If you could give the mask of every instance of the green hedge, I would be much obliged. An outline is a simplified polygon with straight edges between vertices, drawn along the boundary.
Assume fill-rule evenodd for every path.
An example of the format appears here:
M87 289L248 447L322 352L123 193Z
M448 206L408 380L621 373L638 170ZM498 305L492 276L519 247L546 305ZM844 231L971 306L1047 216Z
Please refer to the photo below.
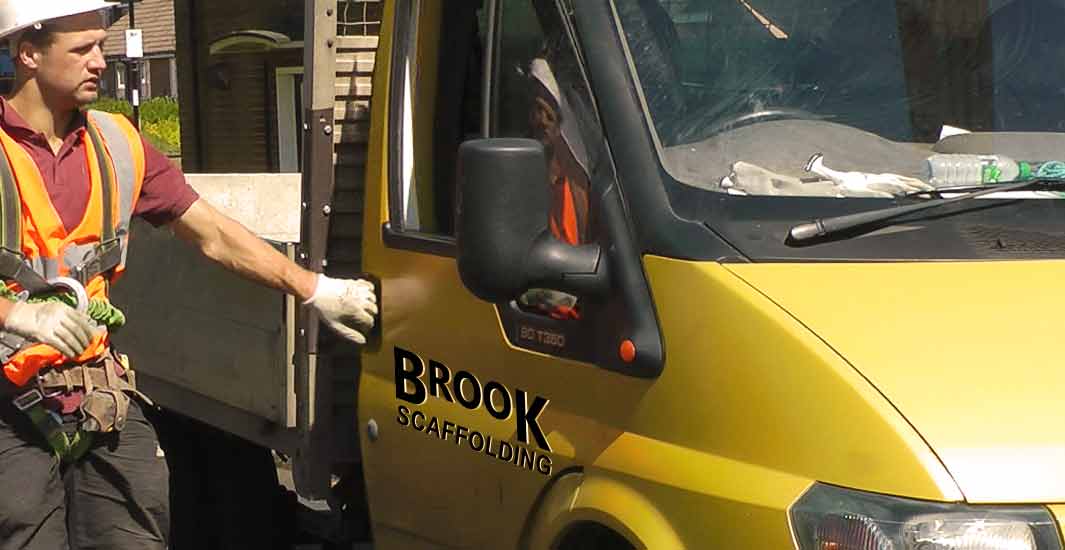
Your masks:
M142 119L141 129L144 136L157 148L161 151L169 155L180 155L180 123L177 118L168 118L154 122L150 122Z
M88 106L86 110L98 110L113 113L125 114L128 117L132 117L132 107L130 103L121 99L103 97Z
M172 98L167 97L151 98L141 105L140 114L142 124L147 122L156 123L166 120L179 120L179 107L177 101Z
M168 97L159 97L150 99L142 103L140 109L141 131L145 138L154 146L164 153L170 155L181 155L179 106L177 101ZM130 103L122 99L108 98L101 98L86 108L121 114L132 118L133 109Z

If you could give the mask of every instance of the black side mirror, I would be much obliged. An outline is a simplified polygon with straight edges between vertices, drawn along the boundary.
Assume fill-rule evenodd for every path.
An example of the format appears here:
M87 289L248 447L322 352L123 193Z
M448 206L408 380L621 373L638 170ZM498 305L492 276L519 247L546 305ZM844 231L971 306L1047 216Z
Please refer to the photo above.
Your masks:
M528 139L484 139L464 142L459 150L457 225L458 267L464 285L479 298L496 303L514 299L530 288L539 287L571 292L581 295L602 295L608 288L606 259L599 245L570 246L554 239L548 229L549 195L546 157L540 142Z

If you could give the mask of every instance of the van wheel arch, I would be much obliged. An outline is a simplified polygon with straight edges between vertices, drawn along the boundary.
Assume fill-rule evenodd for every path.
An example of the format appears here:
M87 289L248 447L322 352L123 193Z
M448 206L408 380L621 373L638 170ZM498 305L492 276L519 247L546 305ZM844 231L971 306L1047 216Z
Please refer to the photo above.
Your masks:
M607 526L591 521L585 521L576 523L565 530L556 543L552 546L553 550L635 550L634 546L623 536Z

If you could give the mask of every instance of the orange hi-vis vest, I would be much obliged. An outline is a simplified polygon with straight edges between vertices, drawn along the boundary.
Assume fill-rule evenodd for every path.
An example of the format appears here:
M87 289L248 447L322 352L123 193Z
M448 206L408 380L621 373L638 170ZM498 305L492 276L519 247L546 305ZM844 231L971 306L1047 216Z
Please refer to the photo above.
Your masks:
M77 227L68 232L52 203L37 165L27 152L5 132L0 129L0 181L2 188L0 194L0 257L0 275L8 287L17 292L26 287L12 271L28 266L36 275L36 280L69 277L83 283L89 299L109 300L109 286L123 272L127 250L130 221L144 179L145 155L139 134L124 116L92 111L87 113L85 153L90 181L90 190L87 208ZM68 358L49 345L28 342L7 358L3 365L4 375L17 386L25 385L43 368L92 362L105 354L109 346L109 336L104 329L80 357ZM22 265L13 264L11 257L21 254Z
M560 177L552 186L552 203L549 215L549 229L555 238L569 245L578 246L584 243L584 236L581 232L585 222L579 214L580 209L576 206L572 184L568 178ZM579 320L581 316L577 308L559 305L547 309L546 313L553 318L563 320Z
M568 178L562 177L552 187L553 196L549 219L549 228L553 236L561 241L574 246L582 244L581 226L574 200L570 182Z

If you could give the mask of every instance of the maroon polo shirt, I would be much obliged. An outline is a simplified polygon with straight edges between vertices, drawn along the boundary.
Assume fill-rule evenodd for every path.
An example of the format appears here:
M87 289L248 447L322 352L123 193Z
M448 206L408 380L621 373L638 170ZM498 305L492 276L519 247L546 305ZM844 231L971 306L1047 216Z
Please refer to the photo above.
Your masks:
M83 217L88 205L90 186L90 178L86 161L86 117L79 113L72 124L73 130L66 136L58 153L54 153L45 136L32 128L4 99L0 98L0 127L27 151L39 169L51 200L67 231L75 229ZM140 196L133 213L156 226L166 225L183 215L198 198L198 194L189 186L182 171L165 156L141 137L145 153L145 174ZM76 411L83 398L83 391L60 395L46 401L47 405L66 414Z
M73 129L66 137L58 153L53 152L45 136L35 130L4 100L0 99L0 127L26 150L39 169L52 202L68 231L75 229L83 217L88 204L90 179L86 162L85 115L78 114L72 125ZM165 225L180 217L198 198L198 194L188 185L182 172L177 166L142 137L145 154L145 174L140 196L133 213L155 226Z

